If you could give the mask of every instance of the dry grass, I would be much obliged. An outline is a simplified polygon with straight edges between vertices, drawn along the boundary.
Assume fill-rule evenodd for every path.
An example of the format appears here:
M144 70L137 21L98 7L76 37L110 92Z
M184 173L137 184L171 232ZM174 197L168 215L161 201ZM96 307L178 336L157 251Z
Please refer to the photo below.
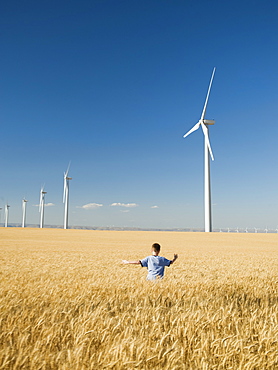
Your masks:
M1 229L0 266L1 275L0 318L0 369L75 369L170 369L218 369L278 369L278 234L252 234L148 232L126 232L42 229ZM170 259L175 251L180 258L167 270L163 281L146 282L146 269L133 265L123 266L120 259L138 259L147 256L154 241L162 244L162 255Z

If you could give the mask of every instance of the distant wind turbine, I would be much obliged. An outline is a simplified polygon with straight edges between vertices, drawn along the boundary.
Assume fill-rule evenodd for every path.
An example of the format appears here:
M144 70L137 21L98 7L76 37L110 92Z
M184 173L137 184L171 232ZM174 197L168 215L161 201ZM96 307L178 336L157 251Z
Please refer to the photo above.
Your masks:
M24 198L23 197L22 204L22 210L23 214L22 223L22 228L26 227L25 226L26 216L26 206L28 201Z
M8 202L5 206L5 227L9 227L8 226L9 211L10 205L8 205Z
M40 191L40 202L39 206L40 218L40 228L43 228L44 224L44 208L45 198L45 194L47 194L48 193L44 191L44 187L42 187Z
M208 125L212 125L216 122L213 120L209 120L205 119L205 117L208 101L213 80L215 72L215 67L212 73L206 98L202 113L199 121L194 125L192 129L187 132L183 137L185 138L190 134L195 131L201 126L204 136L204 170L205 168L204 175L204 198L205 220L205 232L212 232L211 206L211 198L210 175L210 162L209 153L213 161L214 159L209 139L209 130Z
M63 196L64 210L64 229L67 229L68 227L68 218L69 200L69 180L73 180L72 179L71 177L68 177L69 167L70 169L70 163L67 170L64 174L64 189Z

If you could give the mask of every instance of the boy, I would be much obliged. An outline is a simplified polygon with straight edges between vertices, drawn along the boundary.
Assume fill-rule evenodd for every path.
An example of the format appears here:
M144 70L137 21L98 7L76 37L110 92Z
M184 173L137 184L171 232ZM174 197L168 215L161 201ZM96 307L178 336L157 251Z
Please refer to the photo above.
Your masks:
M159 256L160 250L160 246L157 242L152 245L152 255L147 257L142 260L135 261L131 261L123 260L122 262L125 264L141 264L142 267L147 267L148 271L147 280L155 280L156 278L157 277L162 279L164 276L164 270L165 266L169 266L174 263L178 256L179 255L175 254L173 260L169 260L164 257Z

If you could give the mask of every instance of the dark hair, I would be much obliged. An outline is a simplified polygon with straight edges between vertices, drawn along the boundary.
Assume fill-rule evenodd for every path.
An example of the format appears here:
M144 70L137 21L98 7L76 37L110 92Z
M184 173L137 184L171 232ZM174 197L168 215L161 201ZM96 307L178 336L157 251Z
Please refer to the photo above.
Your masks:
M158 243L154 243L152 246L152 247L156 252L160 252L160 245Z

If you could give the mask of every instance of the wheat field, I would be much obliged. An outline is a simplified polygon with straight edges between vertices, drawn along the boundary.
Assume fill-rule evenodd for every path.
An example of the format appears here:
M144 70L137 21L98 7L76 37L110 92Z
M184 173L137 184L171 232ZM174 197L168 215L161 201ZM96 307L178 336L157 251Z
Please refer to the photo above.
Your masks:
M193 233L126 231L104 231L41 229L0 228L1 245L0 250L0 369L64 370L99 369L193 369L244 369L249 370L278 369L278 234ZM121 259L140 259L150 254L150 247L155 241L162 245L161 255L172 260L174 252L180 254L178 259L171 267L166 268L164 280L152 282L146 280L147 270L138 265L121 265Z

